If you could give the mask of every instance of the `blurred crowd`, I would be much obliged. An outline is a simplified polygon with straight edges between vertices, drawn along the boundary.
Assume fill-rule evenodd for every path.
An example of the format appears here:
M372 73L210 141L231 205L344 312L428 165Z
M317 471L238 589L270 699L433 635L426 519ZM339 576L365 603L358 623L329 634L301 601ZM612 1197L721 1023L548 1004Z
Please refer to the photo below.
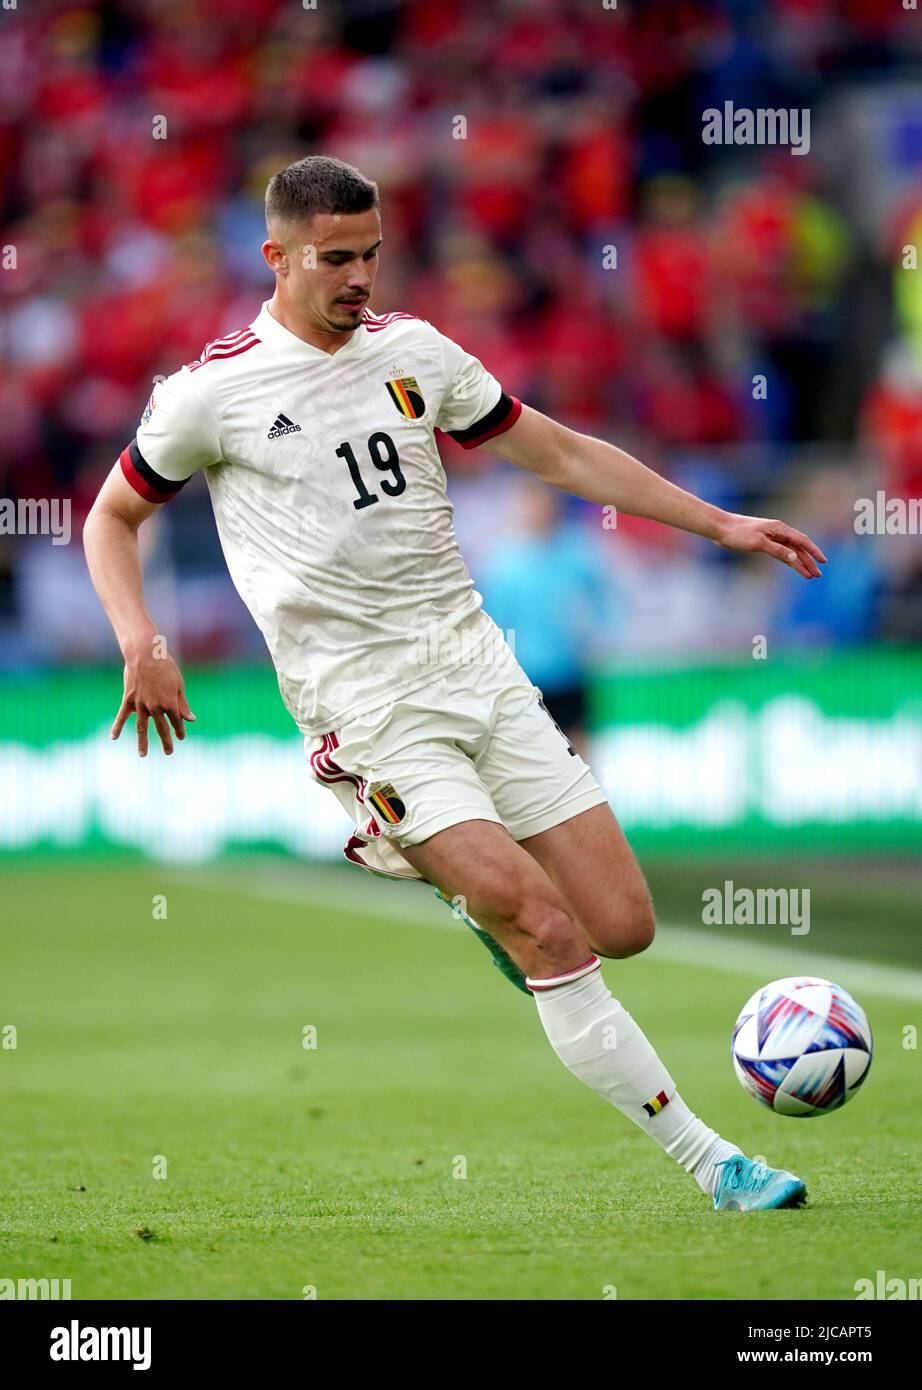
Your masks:
M559 653L549 682L573 683L586 659L749 648L754 633L794 647L922 638L920 537L857 537L853 523L856 497L922 495L922 275L910 253L922 245L922 14L881 0L388 0L110 0L101 4L37 3L0 13L0 497L71 497L74 544L0 536L0 665L96 660L115 651L85 574L79 527L107 470L133 434L154 380L197 358L205 341L249 323L273 288L261 254L264 185L276 169L308 153L335 153L380 183L385 241L373 309L403 308L426 318L481 358L509 391L571 426L618 443L676 481L725 507L784 518L814 534L831 559L823 584L805 585L763 559L741 561L701 541L567 500L536 501L529 483L487 454L442 442L460 541L491 612L519 634L518 653L537 682L542 650ZM187 658L250 657L262 645L225 572L200 478L144 532L152 610ZM724 104L810 110L810 150L703 143L702 112ZM543 596L522 577L543 564L562 579Z

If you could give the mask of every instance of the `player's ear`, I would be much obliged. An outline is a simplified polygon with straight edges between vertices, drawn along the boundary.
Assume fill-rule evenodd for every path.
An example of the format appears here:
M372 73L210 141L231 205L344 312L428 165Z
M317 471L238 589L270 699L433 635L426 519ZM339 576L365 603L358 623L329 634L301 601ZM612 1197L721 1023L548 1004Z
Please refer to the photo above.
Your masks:
M288 259L284 246L280 241L270 238L264 242L261 249L269 267L274 272L287 273L288 267Z

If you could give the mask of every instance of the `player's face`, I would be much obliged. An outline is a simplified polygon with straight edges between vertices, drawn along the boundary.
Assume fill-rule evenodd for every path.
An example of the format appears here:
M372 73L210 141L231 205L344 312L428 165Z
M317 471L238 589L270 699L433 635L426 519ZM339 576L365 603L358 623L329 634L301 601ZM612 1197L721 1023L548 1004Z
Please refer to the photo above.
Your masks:
M365 306L372 293L378 265L378 249L382 240L379 211L373 209L366 212L348 215L316 214L296 236L296 244L288 258L290 295L297 308L322 331L349 332L360 324Z

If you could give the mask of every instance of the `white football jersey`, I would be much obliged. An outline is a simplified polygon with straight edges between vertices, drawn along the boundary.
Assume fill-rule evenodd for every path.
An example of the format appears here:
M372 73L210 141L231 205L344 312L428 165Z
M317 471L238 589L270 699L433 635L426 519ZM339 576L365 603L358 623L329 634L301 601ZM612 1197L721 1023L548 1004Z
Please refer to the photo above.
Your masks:
M301 340L270 315L267 301L250 327L209 344L199 359L157 384L133 442L121 453L125 478L149 501L166 502L197 470L204 470L230 575L268 643L285 703L304 734L319 735L433 680L438 671L459 664L457 643L444 643L445 665L420 663L421 634L428 633L426 651L439 652L431 633L453 628L481 606L454 534L445 476L433 435L436 425L470 448L511 427L522 409L480 362L425 321L405 313L366 314L348 342L332 355Z

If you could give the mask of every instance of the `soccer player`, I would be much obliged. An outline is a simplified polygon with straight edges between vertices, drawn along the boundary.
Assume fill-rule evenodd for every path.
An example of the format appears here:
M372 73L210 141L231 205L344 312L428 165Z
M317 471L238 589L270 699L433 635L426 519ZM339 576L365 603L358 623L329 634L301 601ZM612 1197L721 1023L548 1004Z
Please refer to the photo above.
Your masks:
M356 823L344 854L374 872L426 881L473 926L511 980L532 994L550 1044L566 1067L640 1127L712 1197L716 1208L742 1210L797 1205L806 1195L802 1180L748 1159L690 1111L647 1038L601 978L600 956L622 959L646 949L655 934L652 901L636 860L589 767L568 744L482 605L457 546L434 429L441 428L467 449L483 444L554 488L697 534L733 550L766 552L809 581L825 558L811 539L779 521L729 514L674 486L613 445L572 431L509 396L481 363L429 323L408 313L369 310L382 239L377 186L349 165L320 155L299 160L272 177L266 195L267 239L261 247L276 289L250 325L219 339L155 388L136 433L100 490L83 532L89 569L125 659L124 694L111 737L135 714L138 752L146 757L151 720L167 755L193 718L179 670L163 648L144 600L137 529L200 469L205 475L229 572L269 644L283 699L304 736L312 775L336 794Z

